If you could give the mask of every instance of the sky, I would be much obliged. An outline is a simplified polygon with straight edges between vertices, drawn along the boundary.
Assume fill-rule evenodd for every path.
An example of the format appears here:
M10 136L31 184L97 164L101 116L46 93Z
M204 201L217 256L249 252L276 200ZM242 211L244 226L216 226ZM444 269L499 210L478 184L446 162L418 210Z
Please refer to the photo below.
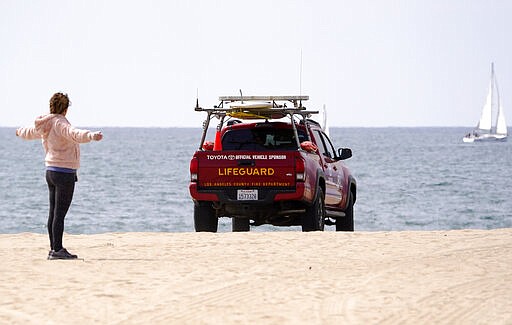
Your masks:
M77 126L200 127L205 115L194 111L196 96L204 109L217 104L219 95L238 95L241 88L244 95L310 95L310 100L304 105L313 110L327 106L330 127L447 126L476 126L485 99L490 75L490 64L494 62L506 118L512 115L512 1L473 0L333 1L243 0L209 1L190 0L132 1L59 0L43 1L0 0L0 126L30 125L35 117L49 111L48 103L52 94L60 91L68 94L72 102L67 118Z

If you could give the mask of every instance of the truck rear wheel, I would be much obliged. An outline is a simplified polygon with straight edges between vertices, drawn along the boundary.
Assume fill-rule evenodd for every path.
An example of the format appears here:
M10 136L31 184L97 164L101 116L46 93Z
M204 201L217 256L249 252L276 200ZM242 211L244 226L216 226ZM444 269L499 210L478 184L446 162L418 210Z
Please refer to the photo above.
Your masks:
M319 187L317 190L317 196L314 202L311 206L307 207L305 213L302 217L302 232L311 231L324 231L325 213L325 207L323 190Z
M232 220L232 231L235 232L245 232L250 231L250 219L246 218L241 218L233 217Z
M351 193L349 196L349 200L347 209L345 211L345 216L341 218L337 218L336 221L336 231L354 231L354 219L353 206L354 204L353 199Z
M194 206L194 216L195 232L217 232L218 226L218 219L212 206L210 202L197 202Z

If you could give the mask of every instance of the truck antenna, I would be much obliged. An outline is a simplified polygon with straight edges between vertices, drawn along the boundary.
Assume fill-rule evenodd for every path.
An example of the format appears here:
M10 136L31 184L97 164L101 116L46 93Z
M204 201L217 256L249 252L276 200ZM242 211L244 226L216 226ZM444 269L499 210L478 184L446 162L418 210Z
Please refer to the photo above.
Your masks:
M242 90L240 89L239 89L241 100L242 105L244 103L243 100Z
M196 105L195 109L197 110L201 107L199 107L198 98L198 88L196 88Z
M299 94L301 98L302 92L302 69L303 61L302 50L301 48L300 55L300 65L299 82ZM300 99L299 102L299 107L302 108L302 99Z

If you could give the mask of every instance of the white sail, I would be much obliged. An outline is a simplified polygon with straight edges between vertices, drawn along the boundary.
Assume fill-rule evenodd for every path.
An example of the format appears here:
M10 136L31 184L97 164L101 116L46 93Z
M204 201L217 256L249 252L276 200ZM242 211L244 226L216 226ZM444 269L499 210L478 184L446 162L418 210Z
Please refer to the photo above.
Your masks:
M505 117L503 111L502 105L500 104L498 111L497 123L496 128L496 133L499 134L507 135L507 129Z
M492 102L493 84L492 77L489 85L489 89L484 107L483 108L482 112L477 128L489 132L491 131L492 121Z
M327 116L327 112L325 104L323 106L323 118L322 129L327 136L330 136L329 132L329 128Z

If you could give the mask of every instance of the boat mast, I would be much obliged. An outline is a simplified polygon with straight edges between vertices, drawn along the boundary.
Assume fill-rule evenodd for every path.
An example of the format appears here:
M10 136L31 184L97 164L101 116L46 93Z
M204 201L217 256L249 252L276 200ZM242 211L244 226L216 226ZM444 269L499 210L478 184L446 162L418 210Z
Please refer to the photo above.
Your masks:
M492 119L492 110L493 112L492 106L496 107L495 99L497 99L497 106L499 110L499 96L496 78L495 75L494 66L494 62L491 62L491 85L492 89L491 96L491 108L490 112L491 116L491 121ZM496 133L496 125L498 124L494 124L494 133ZM496 94L495 92L494 90L496 90ZM495 103L495 105L492 104ZM495 115L498 116L498 115L499 114Z

